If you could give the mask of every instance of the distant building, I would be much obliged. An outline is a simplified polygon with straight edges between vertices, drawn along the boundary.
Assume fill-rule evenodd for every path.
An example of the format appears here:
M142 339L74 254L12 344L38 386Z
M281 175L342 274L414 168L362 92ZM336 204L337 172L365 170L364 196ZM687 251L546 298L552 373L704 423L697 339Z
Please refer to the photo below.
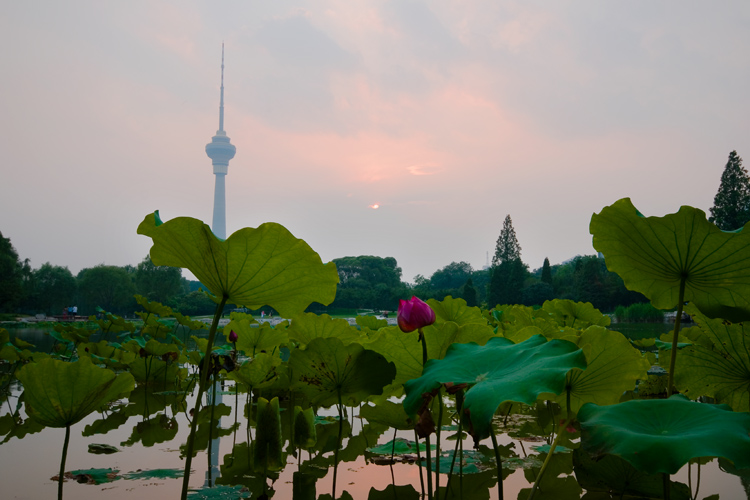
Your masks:
M213 211L212 231L218 238L226 239L226 212L225 189L225 178L228 172L229 161L235 156L236 147L230 143L230 139L224 130L224 86L223 82L224 64L224 46L222 43L221 85L220 89L219 128L212 140L205 147L206 153L212 162L215 178L214 205Z

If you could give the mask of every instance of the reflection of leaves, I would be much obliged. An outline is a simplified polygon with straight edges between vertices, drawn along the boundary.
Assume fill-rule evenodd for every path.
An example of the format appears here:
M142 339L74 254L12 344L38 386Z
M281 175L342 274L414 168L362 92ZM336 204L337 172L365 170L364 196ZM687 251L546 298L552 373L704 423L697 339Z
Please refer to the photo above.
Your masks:
M402 455L412 455L417 453L417 444L413 441L403 438L398 437L395 439L383 444L367 448L366 452L379 455L389 455L393 454L397 456ZM426 450L426 445L422 443L419 443L419 448L422 452ZM436 445L431 445L431 449L435 449Z
M405 412L402 404L398 404L390 401L385 401L375 406L366 405L361 407L360 412L360 417L365 419L369 422L374 423L380 423L399 430L409 430L414 427L414 423Z
M190 489L187 496L188 500L232 500L244 498L251 498L251 493L241 486L228 486L221 485L217 486L207 486L197 489Z
M138 422L134 427L131 435L129 439L121 443L121 446L131 446L141 441L144 447L150 447L157 443L161 443L172 440L176 436L178 429L178 425L176 419L171 419L163 414L159 415L142 422Z
M111 445L99 443L92 443L88 445L88 452L94 454L110 454L115 453L120 451L119 449Z
M145 470L140 470L133 472L125 473L121 475L123 479L130 480L162 479L180 478L183 477L184 471L183 469L149 469Z
M193 455L195 456L199 450L206 449L210 440L220 437L230 435L240 424L238 423L225 429L219 427L219 421L221 417L230 415L232 411L230 407L224 404L218 404L214 406L213 415L213 421L211 421L211 405L206 406L201 409L197 417L198 421L198 427L195 436L195 441ZM180 445L181 457L184 457L186 450L186 445Z
M581 487L591 492L605 492L614 495L631 495L646 499L662 499L664 492L662 474L640 472L623 459L614 455L607 455L595 461L585 452L579 449L573 452L573 463L576 477ZM670 499L675 500L690 500L690 489L683 483L670 481Z
M216 480L216 484L221 485L241 485L248 489L252 498L258 498L264 492L266 485L266 481L262 474L256 474L252 469L253 444L239 443L233 447L232 453L224 455L222 464L220 466L220 475ZM278 474L273 472L269 471L267 476L274 480L278 478ZM267 493L273 496L273 489Z

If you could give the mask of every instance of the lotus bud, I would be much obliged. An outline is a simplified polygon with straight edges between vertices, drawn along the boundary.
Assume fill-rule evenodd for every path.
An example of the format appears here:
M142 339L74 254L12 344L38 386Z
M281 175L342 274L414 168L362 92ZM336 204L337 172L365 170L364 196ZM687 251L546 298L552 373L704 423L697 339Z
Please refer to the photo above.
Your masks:
M409 301L404 300L400 300L398 309L397 318L398 326L403 332L408 333L432 324L436 321L435 313L429 305L414 295Z
M231 342L233 343L237 341L238 337L237 333L232 330L231 330L229 335L228 338L229 342Z

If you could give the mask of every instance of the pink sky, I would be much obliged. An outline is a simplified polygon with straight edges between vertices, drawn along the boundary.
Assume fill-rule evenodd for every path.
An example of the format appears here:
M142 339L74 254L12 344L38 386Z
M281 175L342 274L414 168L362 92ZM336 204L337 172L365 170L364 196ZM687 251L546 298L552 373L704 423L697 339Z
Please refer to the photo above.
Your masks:
M489 1L125 2L8 2L0 16L2 78L0 82L0 138L3 156L0 190L0 230L35 269L48 261L77 271L98 264L136 264L147 254L151 241L135 232L144 215L159 208L164 220L183 215L211 221L214 176L203 148L217 129L221 43L226 42L226 130L237 150L227 176L227 232L273 220L283 224L318 251L323 259L366 254L396 257L407 282L417 274L429 275L452 261L466 261L480 269L492 251L506 213L512 216L525 263L536 269L547 256L553 264L592 251L588 225L591 214L627 195L646 215L664 215L686 204L709 210L730 150L749 156L750 8L746 2L503 2Z

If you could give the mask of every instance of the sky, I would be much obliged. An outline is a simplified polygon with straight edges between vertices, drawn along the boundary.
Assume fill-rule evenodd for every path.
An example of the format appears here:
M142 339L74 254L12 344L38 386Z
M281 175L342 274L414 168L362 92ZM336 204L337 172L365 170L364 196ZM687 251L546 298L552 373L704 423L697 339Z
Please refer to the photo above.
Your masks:
M418 274L426 276L454 261L466 261L479 270L492 255L505 216L510 213L525 262L532 268L594 253L588 228L591 215L627 196L643 214L661 216L688 204L709 211L730 150L750 159L750 3L743 1L485 1L409 0L387 1L134 1L122 2L34 0L1 3L0 16L0 231L35 269L47 262L77 271L97 265L135 265L147 255L152 240L135 232L145 215L159 209L163 221L185 215L211 223L215 175L204 149L218 128L221 46L225 44L225 130L238 150L226 177L227 233L269 221L281 223L316 250L325 262L343 256L370 255L395 257L408 283Z

